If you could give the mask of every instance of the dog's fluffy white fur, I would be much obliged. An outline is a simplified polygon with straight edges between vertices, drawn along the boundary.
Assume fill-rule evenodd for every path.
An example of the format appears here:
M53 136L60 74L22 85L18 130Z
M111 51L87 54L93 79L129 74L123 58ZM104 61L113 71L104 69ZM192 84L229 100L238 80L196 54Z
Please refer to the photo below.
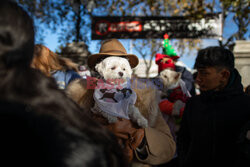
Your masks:
M181 83L181 73L179 72L174 71L170 69L166 69L160 72L160 79L163 84L163 91L161 91L161 97L163 97L163 98L168 96L167 91L168 90L170 90L179 87ZM172 115L174 115L178 116L179 114L180 109L184 107L185 105L185 103L180 100L176 100L173 108ZM185 93L184 91L183 93Z
M160 76L159 76L163 84L165 90L166 89L172 89L177 87L178 85L179 87L179 83L181 78L181 73L179 72L174 71L170 69L166 69L160 72Z
M102 76L104 80L120 79L126 82L127 79L131 79L132 71L131 67L127 59L125 58L112 56L106 58L97 64L96 64L95 68L98 73ZM148 121L143 116L140 112L137 107L136 108L133 104L129 104L128 110L128 115L131 120L139 125L139 126L144 128L148 126ZM117 121L117 118L106 113L97 108L96 104L91 110L95 113L101 113L103 117L107 118L109 122L109 123L113 123Z
M97 64L96 64L95 68L98 73L106 80L113 79L122 79L125 81L126 79L130 79L132 74L132 70L128 61L126 58L111 56L113 57L108 57L103 60Z

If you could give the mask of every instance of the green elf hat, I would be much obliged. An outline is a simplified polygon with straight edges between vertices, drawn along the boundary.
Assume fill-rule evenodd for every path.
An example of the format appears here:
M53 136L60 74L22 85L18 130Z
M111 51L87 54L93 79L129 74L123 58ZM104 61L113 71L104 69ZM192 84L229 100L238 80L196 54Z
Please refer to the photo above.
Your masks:
M169 42L169 37L167 33L164 35L163 48L163 54L164 54L173 59L174 60L178 59L179 58L180 58L176 53L174 49L170 43Z

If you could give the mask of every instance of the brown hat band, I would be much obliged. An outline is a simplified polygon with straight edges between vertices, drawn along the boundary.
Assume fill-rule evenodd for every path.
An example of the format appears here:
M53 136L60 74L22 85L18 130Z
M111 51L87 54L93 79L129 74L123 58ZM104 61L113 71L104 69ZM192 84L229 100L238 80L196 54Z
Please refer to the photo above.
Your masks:
M110 53L115 54L113 53L122 54L127 54L123 52L118 50L107 50L109 51L101 52L102 53Z

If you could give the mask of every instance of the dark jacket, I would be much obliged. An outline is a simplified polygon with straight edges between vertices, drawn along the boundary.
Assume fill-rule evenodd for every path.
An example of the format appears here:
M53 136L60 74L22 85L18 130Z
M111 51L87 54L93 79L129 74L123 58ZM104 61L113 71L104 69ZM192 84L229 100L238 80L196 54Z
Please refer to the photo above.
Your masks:
M250 164L250 134L249 136L250 132L250 120L249 120L246 125L242 128L240 136L238 141L239 155L239 164Z
M241 77L236 69L231 76L228 84L224 90L216 92L214 91L202 92L201 95L194 96L187 102L182 121L180 130L177 139L177 149L181 166L233 166L237 166L238 156L238 148L237 141L238 141L241 129L250 118L250 97L245 95L243 91L243 87L241 83Z

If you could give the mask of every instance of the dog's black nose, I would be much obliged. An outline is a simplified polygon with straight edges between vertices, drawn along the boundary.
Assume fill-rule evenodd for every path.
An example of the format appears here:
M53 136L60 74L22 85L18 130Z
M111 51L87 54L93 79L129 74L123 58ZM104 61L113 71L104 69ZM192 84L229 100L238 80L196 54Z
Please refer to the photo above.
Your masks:
M123 72L119 72L118 74L122 77L123 76Z

